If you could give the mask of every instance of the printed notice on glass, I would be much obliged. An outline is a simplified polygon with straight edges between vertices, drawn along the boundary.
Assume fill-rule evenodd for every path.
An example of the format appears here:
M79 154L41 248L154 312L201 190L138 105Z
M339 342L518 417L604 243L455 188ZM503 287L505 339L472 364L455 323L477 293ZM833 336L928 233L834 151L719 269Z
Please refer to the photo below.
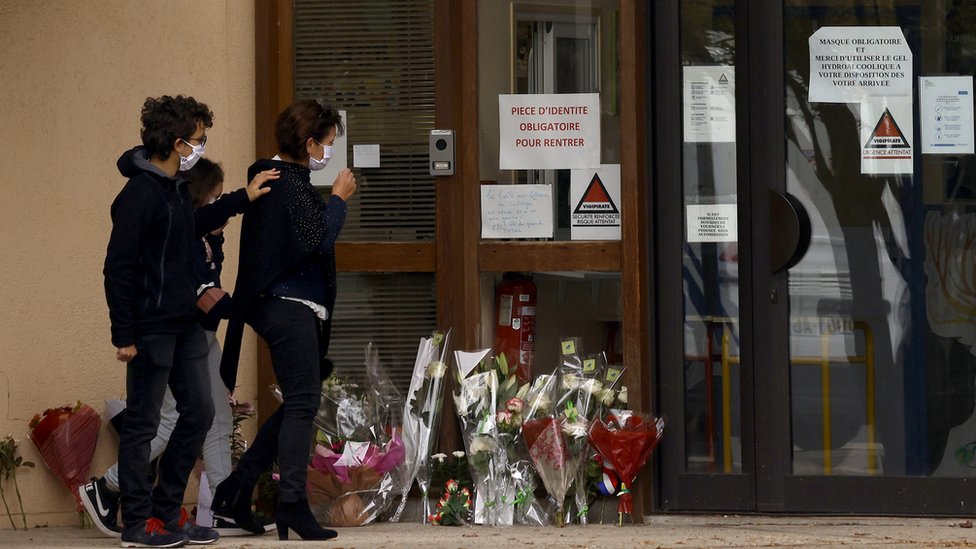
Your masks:
M344 135L337 135L333 144L334 152L327 165L323 169L311 172L310 181L313 186L320 187L331 187L340 171L348 167L347 146L350 128L347 123ZM340 110L339 113L343 121L348 121L346 110Z
M842 103L859 103L864 96L912 96L912 53L899 26L867 27L848 26L844 27L822 27L809 37L810 64L809 87L809 102Z
M974 154L974 129L973 76L960 76L958 77L919 77L921 154L949 154L953 155Z
M481 185L481 238L551 238L553 234L553 216L552 193L550 185L535 185L518 184L514 185Z
M600 164L600 110L599 94L499 94L499 169L563 169L598 168Z
M570 196L571 240L621 240L620 186L620 164L615 164L602 165L598 170L572 170L570 178Z
M734 66L685 66L683 70L683 118L684 142L735 142L735 109Z
M737 242L737 204L713 204L711 205L686 205L687 242L691 243L712 242Z
M875 97L865 98L860 104L861 148L861 173L869 175L900 174L913 174L913 147L912 142L914 133L913 114L913 97L907 97Z

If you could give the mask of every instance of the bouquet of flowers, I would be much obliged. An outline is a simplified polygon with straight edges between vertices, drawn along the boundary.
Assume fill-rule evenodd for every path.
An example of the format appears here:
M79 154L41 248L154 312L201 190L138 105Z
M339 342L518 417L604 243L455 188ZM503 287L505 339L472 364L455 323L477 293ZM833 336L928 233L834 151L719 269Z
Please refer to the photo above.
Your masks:
M471 513L471 494L469 489L460 485L458 481L451 479L445 483L445 488L434 512L426 520L435 525L468 525Z
M618 524L622 525L624 514L633 514L633 504L630 489L640 468L644 466L663 434L664 420L655 416L626 413L616 413L607 421L600 419L594 421L590 428L590 442L606 462L610 463L618 476L620 481L619 490L620 501L618 505Z
M323 383L321 404L315 419L315 444L308 471L308 490L310 506L319 523L336 526L357 526L371 522L388 508L396 494L400 494L399 477L392 472L405 461L404 447L398 431L390 426L386 415L391 407L398 408L402 403L385 374L381 371L375 346L368 344L366 350L366 372L371 382L368 390L354 383L331 377Z
M474 518L475 522L493 524L493 514L488 512L492 507L486 503L494 501L494 486L490 483L491 477L492 458L495 452L497 428L495 414L499 385L498 373L490 348L471 352L461 351L454 351L457 378L456 391L453 396L472 473L476 496Z
M37 448L46 466L74 496L79 514L84 510L77 491L78 486L87 482L100 427L100 416L89 406L78 401L75 405L47 409L43 413L35 415L29 424L29 437Z
M562 526L565 520L564 502L570 487L574 482L581 459L581 451L586 439L586 422L576 413L573 401L563 392L556 391L563 383L558 371L552 375L538 377L528 395L531 410L522 427L529 454L538 474L555 506L556 525Z
M585 433L591 420L599 416L602 410L601 396L605 391L604 386L600 379L606 367L606 359L603 353L587 356L581 355L579 338L569 337L561 339L561 363L559 369L560 383L559 388L561 393L556 407L563 410L567 423L564 428L571 430L575 435L571 439L572 446L571 451L580 457L581 463L587 463L594 453L588 444L588 437ZM588 467L579 466L574 484L575 490L576 517L580 524L588 523L589 502L588 487Z
M435 331L431 337L421 339L408 392L408 400L403 409L403 442L407 459L401 470L403 474L401 481L402 490L400 504L390 518L390 522L398 522L407 502L407 496L415 478L422 493L424 522L431 515L429 501L427 497L431 476L430 451L436 446L439 429L439 419L443 401L444 383L447 368L446 361L450 335L449 331Z

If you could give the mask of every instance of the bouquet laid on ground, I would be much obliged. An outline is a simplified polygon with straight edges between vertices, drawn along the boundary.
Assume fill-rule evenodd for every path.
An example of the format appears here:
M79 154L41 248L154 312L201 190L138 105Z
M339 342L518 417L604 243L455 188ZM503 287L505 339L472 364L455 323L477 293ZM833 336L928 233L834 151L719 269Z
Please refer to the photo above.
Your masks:
M370 381L368 389L333 376L323 383L321 404L315 419L315 443L308 472L308 490L310 506L319 523L335 526L356 526L372 522L389 508L395 497L401 493L399 476L393 471L405 461L404 447L398 430L392 427L392 420L388 415L391 408L399 409L403 402L381 369L375 347L370 343L366 349L366 371Z
M472 503L470 490L466 487L461 486L458 481L451 479L446 481L444 489L433 513L427 518L427 522L436 525L468 525L470 520Z
M659 442L664 430L664 419L648 415L635 414L624 412L616 412L606 421L599 419L593 422L589 430L591 445L597 450L604 460L611 465L619 478L619 487L618 524L622 525L624 514L630 515L633 511L633 504L630 490L639 471L644 465Z
M428 492L431 478L430 452L436 447L440 425L439 420L442 407L445 381L448 368L446 363L451 331L434 331L430 338L421 338L408 392L407 401L403 409L402 431L406 458L404 465L400 470L403 474L401 480L401 499L399 505L390 518L390 522L398 522L406 504L409 491L415 478L422 493L423 507L423 519L425 523L431 514Z
M487 504L495 500L494 483L491 473L496 445L497 426L494 420L499 386L498 372L490 348L471 352L454 351L457 378L456 391L453 396L471 471L476 494L474 522L494 524L493 506Z
M565 389L567 379L558 371L554 374L537 378L530 393L529 402L536 404L536 408L523 423L523 433L531 460L549 495L554 507L555 522L559 527L565 524L565 498L576 477L581 461L582 449L586 442L587 425L584 418L577 413L574 402Z
M37 448L46 466L74 496L79 514L84 510L77 491L78 486L87 482L101 424L99 415L89 406L78 402L74 405L48 409L34 416L29 425L29 437Z

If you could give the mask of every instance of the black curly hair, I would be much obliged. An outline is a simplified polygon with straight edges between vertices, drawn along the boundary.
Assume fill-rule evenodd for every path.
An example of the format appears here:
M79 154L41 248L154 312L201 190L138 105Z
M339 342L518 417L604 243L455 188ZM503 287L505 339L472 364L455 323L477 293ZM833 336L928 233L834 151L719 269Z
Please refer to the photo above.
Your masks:
M304 160L308 155L305 148L306 140L311 137L321 142L329 133L334 126L339 136L345 134L341 116L338 111L329 105L322 104L315 100L301 100L295 102L279 114L276 123L275 135L280 151L297 160Z
M215 189L224 182L224 172L220 164L212 161L206 158L199 158L193 167L182 174L188 181L188 190L193 201L193 206L196 208L207 204L211 198Z
M158 98L147 98L142 108L141 117L142 126L141 133L142 142L151 156L157 156L166 161L173 150L173 144L177 139L190 137L196 132L198 123L209 129L213 124L213 113L206 104L200 103L192 97L180 95L174 97L165 95Z

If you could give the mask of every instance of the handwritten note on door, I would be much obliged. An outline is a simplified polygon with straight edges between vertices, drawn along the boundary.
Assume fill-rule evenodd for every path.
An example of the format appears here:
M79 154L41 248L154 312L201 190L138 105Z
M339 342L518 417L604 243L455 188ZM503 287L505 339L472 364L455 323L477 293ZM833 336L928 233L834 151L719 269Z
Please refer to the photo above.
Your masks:
M481 238L551 238L553 234L553 215L552 192L550 185L481 185Z

